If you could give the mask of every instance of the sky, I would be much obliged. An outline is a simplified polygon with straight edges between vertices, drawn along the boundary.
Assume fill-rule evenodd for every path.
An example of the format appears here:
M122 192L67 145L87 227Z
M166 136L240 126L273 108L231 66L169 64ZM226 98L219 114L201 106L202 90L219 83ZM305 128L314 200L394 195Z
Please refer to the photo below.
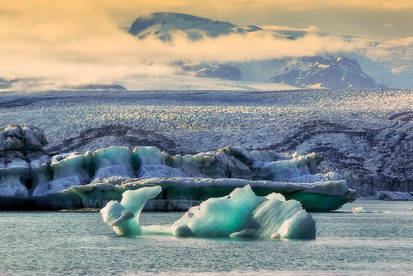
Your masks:
M227 0L223 1L217 0L192 1L182 0L161 1L157 0L151 1L124 1L120 4L111 4L111 1L100 1L103 8L117 20L125 24L137 15L157 11L171 11L189 13L200 16L210 17L231 22L242 25L252 24L265 25L282 25L301 28L315 25L326 32L344 35L359 35L386 38L413 36L413 29L409 26L413 26L413 1L409 0L276 0Z
M227 0L223 1L215 0L192 1L186 0L153 1L132 0L115 1L107 0L24 0L12 1L0 0L0 59L2 63L0 70L0 78L42 77L46 78L53 77L67 80L88 83L111 78L116 79L128 74L169 74L174 73L168 63L175 59L202 61L235 61L263 59L350 51L365 48L367 39L376 39L386 41L372 51L368 51L372 57L385 59L390 56L388 51L413 44L413 0L314 0ZM136 17L156 11L169 11L185 13L231 22L238 25L250 24L276 27L303 28L329 34L328 36L320 36L312 32L307 36L296 41L277 40L270 35L261 34L235 35L195 42L178 37L173 43L167 45L155 39L140 41L126 33L124 27L130 25ZM342 38L343 34L361 38L350 43Z

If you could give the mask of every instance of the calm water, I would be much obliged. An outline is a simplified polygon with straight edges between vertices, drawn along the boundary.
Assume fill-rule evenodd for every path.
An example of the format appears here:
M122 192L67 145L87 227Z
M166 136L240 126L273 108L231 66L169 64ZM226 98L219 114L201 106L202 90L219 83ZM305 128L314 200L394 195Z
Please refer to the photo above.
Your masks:
M99 213L33 212L0 212L0 275L137 275L159 273L164 274L217 272L233 272L229 274L272 274L279 271L288 274L378 274L390 275L413 274L413 206L413 202L356 201L343 207L339 212L313 214L317 224L317 239L312 241L248 240L177 238L170 236L141 236L134 238L118 237L102 222ZM182 213L146 213L141 216L142 224L168 224L180 217ZM387 211L384 213L370 213L354 214L349 212L353 206L363 206L366 211Z

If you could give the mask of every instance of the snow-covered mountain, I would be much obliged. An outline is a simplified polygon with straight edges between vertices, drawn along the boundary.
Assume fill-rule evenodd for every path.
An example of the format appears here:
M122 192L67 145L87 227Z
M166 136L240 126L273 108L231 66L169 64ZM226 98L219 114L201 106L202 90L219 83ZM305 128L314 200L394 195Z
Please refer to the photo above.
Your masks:
M383 87L363 70L357 60L341 55L334 56L330 55L318 56L294 58L288 58L277 60L268 60L222 63L193 63L193 61L176 62L175 66L184 74L194 77L213 78L236 81L267 82L280 83L302 88L376 88ZM155 37L166 42L172 41L175 34L182 34L192 40L200 40L207 37L216 37L236 33L261 32L270 32L274 37L291 40L305 36L308 32L304 30L284 29L266 29L255 25L239 26L228 22L218 21L186 14L167 12L158 12L137 18L130 27L129 33L141 39Z
M164 41L171 41L173 33L178 32L184 33L189 39L194 40L202 39L204 36L211 37L216 37L221 35L228 34L235 31L240 32L245 31L236 27L237 26L228 22L216 21L206 18L186 14L167 12L158 12L145 16L138 17L131 25L129 30L129 34L136 35L139 39L143 39L149 36L154 36ZM254 29L252 28L244 30L246 31L250 31Z
M292 59L285 67L282 73L275 76L270 80L276 83L283 83L298 87L321 88L376 88L382 88L383 86L379 84L364 72L356 60L343 56L339 56L337 57L328 55L330 56L320 56L296 58Z
M185 34L190 40L198 40L207 37L217 37L221 35L227 35L233 33L247 33L267 30L256 25L238 26L229 22L212 20L207 18L186 14L170 12L157 12L142 16L137 18L132 24L129 29L129 33L136 36L140 39L144 39L150 36L154 36L164 41L171 41L174 33L178 33ZM301 30L280 29L278 30L271 30L274 37L283 38L293 40L302 37L307 34L307 31Z
M350 89L369 88L384 88L385 86L378 83L371 77L363 71L357 60L346 57L342 55L338 56L327 55L325 56L317 56L285 59L279 60L268 60L252 62L221 64L212 64L180 65L185 73L190 73L196 77L205 77L232 80L271 82L284 84L299 88L346 88Z

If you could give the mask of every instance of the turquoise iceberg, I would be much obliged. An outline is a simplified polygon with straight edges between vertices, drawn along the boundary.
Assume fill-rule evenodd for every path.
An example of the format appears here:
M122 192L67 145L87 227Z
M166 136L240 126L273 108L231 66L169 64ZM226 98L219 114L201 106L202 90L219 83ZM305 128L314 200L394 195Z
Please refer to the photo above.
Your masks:
M255 195L249 185L242 188L236 188L227 196L216 198L210 198L199 205L191 208L169 228L164 226L146 226L146 233L153 233L150 229L158 229L158 234L171 234L178 237L199 237L252 238L291 239L316 239L315 222L310 214L306 212L297 200L286 200L284 196L273 192L265 197ZM110 201L100 212L105 223L112 227L116 235L127 236L145 234L145 228L139 224L139 216L142 209L148 200L157 196L162 191L160 186L142 188L132 191L127 191L123 193L121 201Z

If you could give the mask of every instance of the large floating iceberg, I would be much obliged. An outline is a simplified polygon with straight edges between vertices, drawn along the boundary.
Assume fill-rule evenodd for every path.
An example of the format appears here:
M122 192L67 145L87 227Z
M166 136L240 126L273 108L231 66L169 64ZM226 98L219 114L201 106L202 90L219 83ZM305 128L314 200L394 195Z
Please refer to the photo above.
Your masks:
M209 198L227 195L235 188L249 185L258 196L265 196L273 192L282 193L286 198L299 200L305 209L311 211L326 211L340 208L345 203L355 199L355 191L350 189L340 175L333 172L319 173L317 167L323 159L314 154L303 155L289 154L281 154L271 151L248 150L238 147L227 147L214 151L182 155L171 155L154 147L109 147L92 152L78 153L48 154L43 147L46 143L46 139L40 130L32 127L16 125L7 127L0 132L0 151L5 154L0 156L0 208L18 207L51 209L92 207L101 208L110 200L118 200L126 190L135 190L143 187L162 186L162 193L148 203L145 208L155 210L185 210Z
M256 196L249 185L242 188L236 188L229 195L218 198L211 198L190 209L169 228L164 226L164 234L172 234L178 237L232 237L305 239L314 239L316 235L314 219L301 206L297 200L287 200L280 194L272 193L264 197ZM137 190L124 192L121 201L110 201L100 212L105 223L112 227L116 234L126 236L137 235L145 233L145 227L139 224L139 215L147 200L153 198L162 191L160 186L141 188Z

